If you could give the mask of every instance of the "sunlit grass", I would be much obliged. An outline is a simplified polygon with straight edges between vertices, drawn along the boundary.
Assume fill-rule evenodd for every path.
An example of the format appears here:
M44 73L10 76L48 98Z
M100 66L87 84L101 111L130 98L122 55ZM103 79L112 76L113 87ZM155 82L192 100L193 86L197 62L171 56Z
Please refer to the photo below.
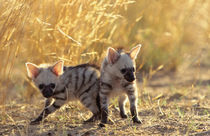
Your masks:
M137 60L137 66L143 70L148 71L152 69L156 69L161 66L166 70L176 70L178 66L182 63L184 53L192 52L194 45L205 44L209 39L209 16L206 16L209 8L209 2L189 1L182 2L180 1L166 1L136 0L119 0L115 1L109 0L96 1L74 0L66 0L60 1L56 0L38 1L26 1L22 0L18 1L14 0L9 1L1 0L0 41L0 55L3 59L0 63L0 68L1 82L10 80L16 76L21 76L16 72L25 73L24 62L29 61L36 63L51 63L60 59L65 60L65 64L75 65L88 62L100 65L102 59L108 46L116 47L117 46L122 46L129 49L140 42L143 46L142 50Z

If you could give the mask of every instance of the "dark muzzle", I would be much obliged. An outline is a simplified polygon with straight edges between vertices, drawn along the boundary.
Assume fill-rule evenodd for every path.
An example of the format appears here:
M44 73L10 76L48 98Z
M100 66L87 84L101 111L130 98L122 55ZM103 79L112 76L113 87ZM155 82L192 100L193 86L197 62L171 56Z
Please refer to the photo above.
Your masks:
M53 94L53 90L48 86L47 86L43 89L42 93L44 97L48 98L52 96Z
M132 72L127 72L124 76L125 79L129 82L133 82L135 79L134 73Z

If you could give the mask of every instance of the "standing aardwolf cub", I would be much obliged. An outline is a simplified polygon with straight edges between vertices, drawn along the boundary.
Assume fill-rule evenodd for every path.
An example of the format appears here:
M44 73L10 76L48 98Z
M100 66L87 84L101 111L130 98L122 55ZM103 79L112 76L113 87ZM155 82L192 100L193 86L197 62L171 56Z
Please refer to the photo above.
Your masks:
M135 76L135 60L140 50L141 46L142 45L137 45L137 46L133 48L130 52L126 53L121 50L116 51L116 50L110 47L108 48L107 55L102 64L101 69L101 73L100 84L101 88L99 93L100 97L102 119L101 120L100 126L103 127L106 122L107 124L108 116L108 110L109 100L111 96L114 96L119 95L119 102L120 114L122 118L127 118L127 116L125 112L124 106L128 96L130 104L130 109L132 117L133 122L137 123L141 123L141 122L138 117L137 106L137 90Z
M44 97L47 98L45 104L45 108L37 118L30 123L35 124L41 121L51 113L52 113L58 109L67 102L73 100L78 100L87 108L93 113L93 116L86 121L93 121L100 118L100 114L99 91L100 87L99 82L100 73L97 68L93 66L88 64L84 64L72 67L63 67L63 61L58 61L55 65L46 67L39 67L34 64L30 63L26 63L28 75L39 89Z

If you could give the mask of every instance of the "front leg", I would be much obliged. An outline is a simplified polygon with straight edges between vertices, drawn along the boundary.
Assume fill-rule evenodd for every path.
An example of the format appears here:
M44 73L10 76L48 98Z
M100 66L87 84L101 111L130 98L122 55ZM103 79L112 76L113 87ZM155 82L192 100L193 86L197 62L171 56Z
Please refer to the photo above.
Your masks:
M65 101L63 100L55 100L52 105L47 105L50 104L49 100L46 100L45 106L48 106L44 108L44 109L38 117L34 120L30 122L31 125L38 124L45 118L50 114L54 112L58 109L63 105L65 104Z
M100 93L100 97L101 111L101 124L106 124L108 120L108 111L109 113L108 108L109 103L108 100L108 96L105 92L104 94L102 89Z
M126 91L129 99L130 105L130 110L132 117L132 119L134 123L138 123L140 124L142 123L138 117L137 106L137 89L135 85L136 84L131 84L126 86Z
M121 95L119 98L119 102L120 114L121 118L127 118L127 115L125 111L125 103L127 100L127 96L125 95Z
M109 95L112 90L112 87L109 83L101 82L100 85L101 88L99 94L100 98L101 114L101 123L98 125L101 127L105 127L104 123L105 124L107 124L108 120L108 111L109 99Z
M46 98L45 104L45 108L49 106L49 104L50 106L53 100L53 98L48 98L47 100Z

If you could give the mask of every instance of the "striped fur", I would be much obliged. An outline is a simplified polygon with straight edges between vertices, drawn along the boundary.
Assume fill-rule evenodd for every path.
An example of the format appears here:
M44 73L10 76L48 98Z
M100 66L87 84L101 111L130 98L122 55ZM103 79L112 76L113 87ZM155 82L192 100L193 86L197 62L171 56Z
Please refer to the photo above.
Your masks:
M39 122L49 115L50 114L54 112L62 106L69 101L78 100L87 108L93 113L93 116L89 119L86 121L93 121L100 118L100 105L98 102L100 98L99 97L100 82L99 77L100 77L100 73L97 67L88 64L84 64L72 67L63 67L63 62L61 61L52 66L49 66L45 68L41 67L41 68L33 64L31 64L38 68L36 69L38 70L29 69L33 66L28 66L32 63L26 63L28 74L32 79L36 86L37 86L43 95L44 97L48 96L46 101L44 110L41 113L36 119L31 122L31 124L35 124ZM60 71L59 70L59 69L63 69L63 73L60 75L56 75L56 70ZM45 87L41 87L42 89L39 88L41 84L46 86ZM54 89L52 84L52 83L56 85ZM33 76L33 73L38 74ZM39 71L37 72L32 72L34 71ZM59 67L57 69L55 67Z
M132 116L133 122L140 123L142 123L141 122L138 117L137 106L137 94L137 90L135 76L135 59L139 51L141 46L140 47L139 45L135 47L128 53L123 52L122 49L116 51L112 48L108 48L107 55L103 62L101 67L101 71L100 86L101 86L99 94L100 94L101 114L102 115L101 120L100 126L102 126L103 127L106 122L107 124L108 112L108 107L110 98L114 96L119 96L119 102L120 114L122 118L127 118L126 112L124 106L128 96L130 104L130 109Z

